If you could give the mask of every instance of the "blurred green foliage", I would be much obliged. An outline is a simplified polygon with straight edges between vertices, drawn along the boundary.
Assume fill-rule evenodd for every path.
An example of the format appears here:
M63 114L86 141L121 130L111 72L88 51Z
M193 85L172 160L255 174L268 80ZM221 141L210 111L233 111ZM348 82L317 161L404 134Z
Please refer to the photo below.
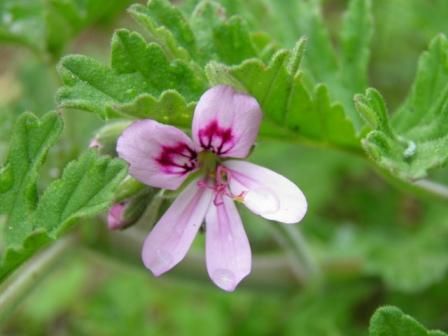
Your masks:
M302 98L310 101L302 110L319 110L313 103L320 104L325 119L336 109L331 125L352 121L367 143L385 144L368 132L386 132L386 143L392 142L391 149L378 155L380 163L365 161L357 148L353 154L326 149L327 145L340 145L347 139L321 132L314 118L295 121L304 131L275 114L284 112L285 99L266 100L264 107L275 122L271 125L267 122L251 159L288 177L304 189L310 205L309 212L301 227L313 253L322 265L342 268L344 272L334 272L319 288L293 289L287 293L263 293L242 288L229 296L205 284L178 280L154 279L141 269L116 264L103 257L94 257L81 246L73 250L36 288L11 318L0 327L2 335L290 335L334 336L366 335L370 318L379 305L396 305L431 329L447 330L448 211L444 203L402 191L375 174L375 170L388 169L401 178L412 179L426 174L440 182L448 182L446 169L434 170L435 163L443 162L447 151L439 136L445 136L445 104L438 109L430 107L445 94L445 81L436 82L446 71L444 37L437 37L420 63L420 80L441 84L426 91L428 98L423 104L417 85L411 90L419 56L438 33L448 33L448 3L443 0L374 0L371 14L366 14L363 1L326 0L320 6L317 0L256 1L220 0L219 4L207 3L194 9L198 1L188 0L177 3L179 11L156 1L149 7L135 4L129 12L141 26L141 32L121 14L129 1L119 1L106 5L98 1L0 1L0 41L13 43L0 47L0 156L4 162L13 131L12 126L24 111L31 111L40 116L57 106L54 100L56 89L61 86L57 96L59 107L67 108L63 115L66 125L61 141L48 152L34 188L41 194L61 172L64 166L86 148L96 129L105 123L95 116L78 110L88 110L104 117L150 117L187 127L196 100L212 80L236 82L254 95L270 97L258 87L251 87L250 68L264 81L263 70L278 66L287 86L300 82ZM444 335L430 331L395 308L383 308L374 315L370 327L371 336ZM268 224L244 212L244 219L255 254L277 249ZM353 94L362 94L369 85L375 87L383 96L389 111L380 111L383 100L370 91L361 101L375 118L368 130L352 102ZM425 115L436 127L416 139L400 117ZM402 154L408 147L407 136L424 146L422 163L403 160ZM109 65L101 64L109 52L109 34L100 33L124 25L117 22L116 15L130 29L116 31L112 39L112 57ZM86 240L96 236L93 228L103 225L101 219L95 218L81 226ZM279 65L274 64L280 49L299 58L300 68L294 68L294 57ZM62 82L55 75L55 61L68 51L87 55L65 56L59 66ZM47 240L32 234L23 247L45 244ZM299 135L319 144L322 148L302 146ZM285 134L294 133L284 142L273 141L269 135ZM304 50L293 49L302 35L308 36ZM210 60L220 65L207 71L204 67ZM59 196L47 196L56 209ZM19 262L31 253L19 251ZM355 139L350 137L348 143L360 148ZM359 28L364 40L352 33ZM181 13L190 18L187 28ZM391 122L388 115L398 107ZM165 21L164 10L171 13ZM350 5L351 14L343 15ZM397 127L388 134L387 127ZM48 225L43 214L38 217Z

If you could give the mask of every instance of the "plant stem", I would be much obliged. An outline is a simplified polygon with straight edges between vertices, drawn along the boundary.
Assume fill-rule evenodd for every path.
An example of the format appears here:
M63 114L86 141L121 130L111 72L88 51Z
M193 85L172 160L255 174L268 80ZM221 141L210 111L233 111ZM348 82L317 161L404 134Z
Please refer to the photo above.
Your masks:
M420 189L421 192L438 198L447 201L448 199L448 188L446 185L440 184L436 182L425 179L424 179L414 182L413 184L416 188Z
M310 252L305 240L297 227L291 225L279 223L272 223L271 228L274 234L274 236L279 243L285 250L289 257L292 269L298 278L302 279L308 283L320 279L320 268Z
M289 240L295 241L294 246L295 258L286 257L282 254L254 255L251 274L242 283L239 287L253 290L279 292L300 289L308 281L319 274L318 268L310 256L299 232L285 234ZM117 232L104 232L88 245L90 249L103 255L111 257L120 262L136 266L140 269L146 271L141 261L141 249L146 233L133 226L125 231ZM190 280L211 284L205 268L205 262L203 252L195 253L190 252L179 265L162 277L163 281L169 279L185 281ZM332 261L327 265L323 265L324 269L333 275L342 276L348 276L359 275L359 269L357 261L347 260L338 260L337 262ZM299 254L303 257L303 261L297 262Z
M26 296L35 286L37 282L44 278L49 272L56 262L60 261L63 253L69 250L74 244L75 238L71 236L68 236L60 239L45 250L31 259L14 273L9 280L4 283L0 288L0 322L5 320L14 310Z

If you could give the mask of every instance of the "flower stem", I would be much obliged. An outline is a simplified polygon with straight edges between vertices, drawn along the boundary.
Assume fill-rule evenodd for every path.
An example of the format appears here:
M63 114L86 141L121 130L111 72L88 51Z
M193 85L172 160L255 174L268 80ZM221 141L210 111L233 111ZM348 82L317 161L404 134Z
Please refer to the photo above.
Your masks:
M279 254L253 255L251 274L242 283L239 287L254 290L274 292L281 292L300 289L306 284L310 284L312 279L316 279L320 272L310 255L299 232L290 232L288 228L284 239L295 243L289 243L295 259L286 257L283 253ZM150 273L144 267L141 261L141 249L145 235L138 227L133 227L124 231L116 232L97 232L100 234L89 242L87 247L91 250L125 264L137 266L141 270ZM211 285L205 266L204 256L203 252L194 253L190 252L184 260L171 271L162 277L162 281L173 280L201 282ZM323 265L324 269L333 275L342 276L357 276L359 272L357 265L350 260L341 260L336 263L332 261L327 265ZM280 227L289 225L275 224Z
M321 271L319 266L309 250L306 242L297 226L278 223L272 223L271 228L277 241L284 248L288 255L293 269L297 277L304 280L305 282L310 283L316 281L320 278Z
M251 274L242 283L239 287L254 290L273 292L280 292L300 288L304 281L295 274L291 267L290 260L281 254L270 254L268 255L258 255L253 257ZM102 232L105 234L90 242L88 248L105 256L114 258L116 261L137 266L140 269L150 274L144 267L141 261L141 248L145 234L135 227L123 231L117 232ZM205 261L203 252L194 253L190 252L174 269L162 276L161 281L174 280L199 282L208 284L212 284L205 268Z
M14 310L26 296L35 286L37 282L44 278L55 264L55 263L60 261L63 253L69 250L74 244L75 238L71 236L68 236L60 239L45 250L31 259L14 273L11 278L0 286L0 322L5 320Z

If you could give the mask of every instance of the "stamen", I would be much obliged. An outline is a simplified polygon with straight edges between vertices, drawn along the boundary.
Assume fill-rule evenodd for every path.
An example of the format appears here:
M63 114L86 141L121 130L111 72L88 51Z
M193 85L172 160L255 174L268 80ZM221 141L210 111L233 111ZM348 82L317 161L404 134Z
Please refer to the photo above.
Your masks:
M247 193L247 191L243 191L238 195L236 195L232 197L234 201L242 203L244 203L244 200Z

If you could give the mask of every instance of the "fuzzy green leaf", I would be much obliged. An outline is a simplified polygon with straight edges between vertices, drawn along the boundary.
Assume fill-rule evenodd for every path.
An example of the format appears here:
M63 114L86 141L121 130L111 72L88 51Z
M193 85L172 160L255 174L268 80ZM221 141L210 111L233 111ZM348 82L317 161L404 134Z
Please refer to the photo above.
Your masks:
M235 17L225 21L215 10L217 5L206 1L199 4L192 18L192 25L195 29L191 30L189 24L178 9L165 0L153 0L146 5L133 5L129 10L133 17L146 28L154 42L147 43L139 33L119 29L114 35L112 40L111 67L107 67L88 57L79 55L72 55L63 58L57 68L65 86L57 92L57 101L60 107L85 110L99 114L103 119L125 115L129 117L146 118L150 117L162 121L184 126L191 120L191 114L194 103L206 89L208 85L202 69L198 64L202 60L195 55L202 55L205 60L218 59L226 63L237 63L245 59L256 55L256 49L242 19Z
M35 229L45 228L52 236L54 236L65 230L72 220L76 218L88 216L95 214L107 208L113 199L115 189L124 177L126 173L125 165L123 161L104 157L98 157L94 151L88 151L77 160L69 164L65 169L62 178L54 182L47 188L40 201L38 207L34 216L33 225Z
M446 257L448 253L448 248L446 242L448 238L448 228L440 222L434 223L424 223L425 226L420 231L405 235L398 235L390 234L390 239L388 243L385 243L386 236L376 240L366 241L364 245L367 246L368 252L366 256L365 269L366 273L381 276L387 287L404 292L415 292L428 288L429 286L442 280L448 271L448 261ZM411 265L408 260L412 260Z
M52 241L52 240L45 231L41 230L37 230L28 235L25 239L21 245L9 247L2 253L0 261L0 282L2 282L6 277L23 263L41 248L47 244Z
M63 58L58 68L65 86L58 91L57 98L60 107L81 109L96 113L105 118L128 113L133 117L151 117L151 113L159 113L163 111L154 110L150 107L171 106L182 106L181 114L189 110L181 97L174 92L162 95L166 90L178 90L189 102L197 99L206 87L205 79L186 62L178 60L169 62L160 46L154 43L146 43L138 33L132 33L126 30L120 30L114 35L112 45L111 69L86 56L74 55Z
M363 95L355 96L358 112L366 118L371 129L367 132L362 141L364 148L374 162L394 175L406 180L412 180L425 177L430 169L444 164L448 158L448 153L446 149L448 145L448 103L448 40L440 34L431 43L428 51L423 54L420 60L416 79L410 94L403 106L396 112L392 118L388 117L384 102L380 94L374 90L369 90Z
M373 22L371 12L371 0L350 0L344 16L341 33L336 36L331 35L324 19L322 1L318 0L288 1L267 1L269 0L239 2L230 0L221 1L231 13L244 13L249 19L252 26L258 29L269 32L289 46L296 41L298 36L304 36L308 39L304 62L304 72L306 76L313 84L323 83L327 85L332 100L338 99L343 105L345 114L352 122L357 132L361 130L362 124L359 116L356 112L352 99L354 94L359 93L367 88L369 51L373 28ZM336 39L337 49L333 44L332 39Z
M301 46L303 42L299 41L298 45L291 54L288 50L282 50L275 54L269 64L265 64L257 59L250 59L237 66L227 67L217 64L209 64L207 71L210 81L214 84L230 84L238 88L242 88L256 98L260 103L266 119L262 134L275 134L279 136L300 136L311 141L357 149L357 142L353 127L350 121L346 119L342 105L331 101L329 95L327 87L322 84L316 86L313 90L309 90L304 81L302 73L297 70L303 50Z
M63 126L61 117L55 113L51 113L47 114L40 120L31 113L25 113L20 116L17 122L12 136L10 148L7 160L5 165L0 172L0 212L6 215L6 222L4 234L4 238L7 244L18 244L33 230L29 224L29 217L34 210L38 200L36 182L38 178L38 171L42 164L49 149L57 140L62 130Z
M443 336L448 334L440 331L429 331L422 325L410 316L405 314L397 308L392 306L385 306L387 307L382 307L377 310L372 317L370 322L369 333L370 336Z
M170 58L177 58L186 60L190 59L191 55L196 56L196 45L195 38L186 20L183 16L179 9L172 5L166 0L150 0L147 6L139 4L132 5L128 10L133 17L150 35L151 39L159 44Z
M192 28L197 37L197 41L201 63L204 64L213 59L228 64L237 64L248 58L255 57L257 54L256 48L249 33L249 31L245 21L236 15L227 20L225 14L225 9L217 3L210 1L202 1L196 7L190 20Z
M35 1L23 0L2 0L0 3L0 41L12 42L20 44L30 48L35 51L44 53L49 52L56 56L60 53L67 42L87 26L105 16L110 16L121 10L130 0L125 0L106 2L99 0L88 0L84 1L68 0L55 0L49 1L39 0Z
M114 200L114 191L126 174L126 167L123 161L98 156L93 150L88 152L67 166L62 177L51 184L39 198L36 182L38 178L38 171L44 160L50 146L55 143L62 130L62 119L57 113L49 113L43 116L40 120L32 114L25 113L20 116L14 129L9 153L6 164L0 173L0 208L5 224L3 238L5 242L0 261L0 281L31 256L40 248L54 239L58 238L73 220L82 216L91 216L105 209Z
M342 47L340 72L341 80L346 87L350 88L352 93L358 93L365 89L368 83L367 79L368 75L368 65L370 54L370 43L373 33L373 19L371 13L371 5L370 0L353 0L349 2L349 6L345 14L344 25L341 34L341 43Z

